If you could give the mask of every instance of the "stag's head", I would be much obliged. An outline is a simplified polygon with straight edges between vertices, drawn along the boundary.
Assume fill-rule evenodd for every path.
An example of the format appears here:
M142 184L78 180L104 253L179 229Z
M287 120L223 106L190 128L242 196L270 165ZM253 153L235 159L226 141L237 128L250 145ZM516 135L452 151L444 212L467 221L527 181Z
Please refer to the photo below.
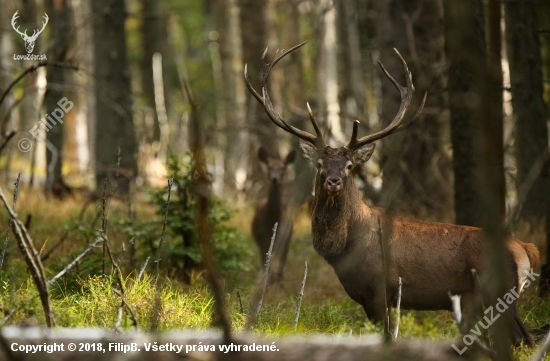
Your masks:
M300 148L304 157L312 162L318 169L318 183L329 196L338 196L345 187L350 173L354 167L369 160L374 150L376 141L406 127L419 117L426 99L426 94L413 118L405 124L401 123L411 102L414 89L411 74L405 61L398 51L394 49L402 64L406 79L406 87L402 86L391 76L379 61L381 69L398 90L401 96L401 104L398 113L386 128L373 134L358 138L359 121L355 120L350 142L345 146L333 148L325 144L322 135L319 125L308 103L307 105L309 116L316 134L312 134L294 127L285 122L279 114L275 112L267 91L267 80L272 67L285 56L305 44L304 42L288 50L277 51L269 63L264 62L267 49L261 57L259 76L262 89L261 95L254 89L249 80L246 65L244 72L246 84L249 90L253 95L263 106L267 114L275 125L299 138Z
M35 45L36 40L38 36L45 28L47 24L49 19L47 14L45 12L43 25L40 30L34 30L32 35L30 36L27 35L27 30L24 32L19 31L19 25L16 29L16 21L19 16L17 10L16 13L13 15L11 23L13 28L17 33L21 35L25 43L25 47L28 54L32 53Z
M273 157L269 156L268 152L262 147L260 147L258 153L258 157L261 163L264 164L267 169L267 174L269 181L275 184L280 184L284 178L288 165L294 162L295 156L295 152L291 151L284 160L277 157Z

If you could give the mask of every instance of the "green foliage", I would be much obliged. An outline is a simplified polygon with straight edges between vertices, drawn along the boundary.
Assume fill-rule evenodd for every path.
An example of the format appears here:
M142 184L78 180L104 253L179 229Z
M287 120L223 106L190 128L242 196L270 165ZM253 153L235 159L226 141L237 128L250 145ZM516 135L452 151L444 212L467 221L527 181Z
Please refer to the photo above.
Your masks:
M168 172L173 176L173 184L170 203L166 221L166 233L162 251L162 266L168 269L169 274L174 273L189 281L191 270L200 268L201 258L195 219L196 201L194 188L193 169L190 157L186 154L181 161L177 156L170 156L167 161ZM213 228L212 241L214 252L218 266L225 274L232 271L245 271L249 269L247 262L252 252L242 236L235 228L227 226L227 222L233 216L233 212L220 200L212 197L208 217ZM151 221L132 223L125 221L120 225L130 238L134 238L142 249L147 249L147 255L156 255L160 241L163 222L166 210L167 194L167 189L152 190L152 203L158 218Z

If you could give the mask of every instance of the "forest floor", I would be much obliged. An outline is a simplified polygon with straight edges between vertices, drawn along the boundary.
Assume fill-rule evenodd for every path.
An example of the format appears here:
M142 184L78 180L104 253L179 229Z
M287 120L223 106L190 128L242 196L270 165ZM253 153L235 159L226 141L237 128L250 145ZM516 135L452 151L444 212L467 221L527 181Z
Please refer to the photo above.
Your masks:
M283 284L268 287L257 323L253 330L259 334L277 336L293 334L311 335L321 333L344 337L383 332L381 328L367 321L363 308L348 297L332 269L314 250L311 243L310 224L307 212L303 211L297 216ZM67 234L64 241L44 262L47 279L51 278L85 248L101 226L98 205L91 205L81 221L79 217L85 200L79 196L62 201L46 200L41 192L22 187L17 204L17 211L22 220L32 213L30 232L36 247L43 254ZM102 251L98 249L87 255L83 261L51 287L51 299L57 325L64 327L94 327L111 329L116 322L120 298L112 289L119 288L113 273L103 278L98 273ZM185 328L203 329L210 327L213 301L201 272L195 272L189 284L185 284L172 275L161 275L159 285L162 302L159 324L160 331ZM10 236L6 259L0 273L0 309L3 315L0 319L0 325L44 325L45 321L37 291L19 255L14 238ZM242 236L243 246L253 250L240 259L246 270L231 270L222 274L225 295L233 329L237 331L244 330L250 297L261 268L256 246L251 238L249 228L253 207L241 211L229 222ZM452 314L446 311L411 311L401 310L399 338L422 338L451 344L458 339L459 333ZM134 269L124 265L125 298L136 314L140 329L147 330L151 328L153 304L157 291L154 280L154 253L142 278L136 277L145 259L140 259ZM550 321L550 299L543 300L533 296L534 286L520 298L520 314L528 328L538 327ZM122 260L129 245L120 220L127 217L127 207L123 202L113 201L110 206L108 225L111 246ZM308 262L308 271L298 327L294 332L295 311L303 277L305 260ZM145 196L139 196L136 219L146 219L154 216L154 210ZM513 350L517 360L528 360L533 351L522 346ZM0 224L7 224L7 213L2 209L0 213ZM132 321L125 315L122 328L132 328ZM8 188L3 186L4 193L8 195ZM106 269L112 273L109 262ZM6 226L0 226L3 233Z

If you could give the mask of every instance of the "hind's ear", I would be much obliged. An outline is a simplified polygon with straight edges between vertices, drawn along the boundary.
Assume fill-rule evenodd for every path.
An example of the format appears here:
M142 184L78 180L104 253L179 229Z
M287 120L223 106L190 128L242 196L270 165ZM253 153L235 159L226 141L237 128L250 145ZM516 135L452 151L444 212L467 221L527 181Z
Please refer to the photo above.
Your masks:
M356 150L352 155L352 162L355 164L360 164L364 163L368 161L372 155L375 148L375 143L371 143L364 146Z
M267 164L268 162L268 157L269 157L267 152L264 147L260 147L258 151L258 157L260 161Z
M285 160L285 164L287 165L293 163L295 159L295 154L296 154L294 150L290 151L292 152L289 152Z
M302 153L303 157L311 162L315 165L317 161L318 157L317 148L310 143L299 139L299 147Z

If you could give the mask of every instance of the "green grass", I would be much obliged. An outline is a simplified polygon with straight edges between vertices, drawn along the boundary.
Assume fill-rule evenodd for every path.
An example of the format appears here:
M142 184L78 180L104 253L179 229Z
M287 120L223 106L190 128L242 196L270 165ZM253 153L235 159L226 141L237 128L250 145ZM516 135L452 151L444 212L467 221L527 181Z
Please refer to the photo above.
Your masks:
M268 287L257 323L253 330L259 334L272 336L325 334L347 336L351 333L356 336L382 332L381 327L368 321L361 307L347 296L330 266L311 247L309 219L305 213L298 216L285 274L285 281L282 285ZM129 266L127 260L127 241L123 232L116 228L116 222L128 213L123 204L113 203L109 216L110 244L121 264L124 274L125 298L132 308L142 330L150 330L155 298L158 292L162 301L159 323L159 330L186 329L203 329L211 327L213 301L201 272L195 272L189 285L184 284L163 268L157 291L153 282L154 264L151 260L148 269L139 281L136 276L144 260L140 258L135 268ZM116 321L120 298L111 288L119 288L114 276L101 277L101 250L94 250L81 264L59 280L51 289L51 300L57 324L63 327L91 327L111 329ZM83 199L78 198L63 202L49 201L48 209L56 209L57 213L44 211L45 200L36 191L32 198L28 189L22 189L18 207L19 215L34 214L30 232L38 249L49 249L66 229L72 229L67 240L45 263L47 277L51 278L85 248L91 237L89 229L98 208L92 206L80 224L88 231L82 231L76 226ZM44 325L45 321L36 289L21 259L12 236L6 261L0 275L0 310L5 314L14 311L6 324L15 325L25 324ZM253 252L240 260L250 266L244 271L233 270L222 274L225 298L233 330L244 330L252 290L260 268L256 247L248 233L251 211L248 207L230 222L243 236L243 246L253 248ZM451 312L401 311L399 338L422 338L451 344L459 335ZM528 328L540 326L550 321L550 301L526 295L520 301L520 313ZM308 261L309 270L298 328L294 332L294 318L298 296L303 276L304 261ZM138 219L152 218L153 212L143 198L138 201ZM533 351L517 347L514 351L516 360L528 360ZM133 326L131 320L125 313L121 327L129 329ZM7 219L5 212L0 210L0 225ZM237 293L242 295L243 313Z

